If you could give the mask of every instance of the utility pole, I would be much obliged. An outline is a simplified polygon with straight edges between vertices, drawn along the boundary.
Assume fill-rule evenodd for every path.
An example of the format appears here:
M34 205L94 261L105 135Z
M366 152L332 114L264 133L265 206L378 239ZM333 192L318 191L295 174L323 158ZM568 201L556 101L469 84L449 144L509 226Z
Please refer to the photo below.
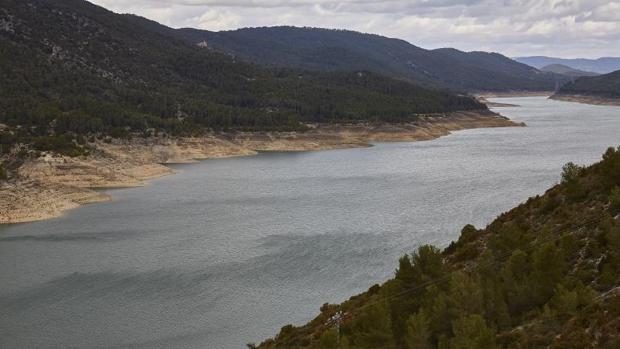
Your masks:
M331 322L336 325L337 335L338 333L337 341L338 349L341 349L341 322L344 316L342 309L335 314L335 315L331 317L330 322Z

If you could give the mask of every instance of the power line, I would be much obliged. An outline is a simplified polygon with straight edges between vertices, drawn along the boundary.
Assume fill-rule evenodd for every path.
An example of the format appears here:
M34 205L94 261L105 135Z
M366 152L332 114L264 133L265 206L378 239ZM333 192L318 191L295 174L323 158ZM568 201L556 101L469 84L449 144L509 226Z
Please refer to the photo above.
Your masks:
M599 215L589 219L576 226L560 228L549 233L549 236L543 239L537 239L529 243L527 247L522 250L527 251L539 245L550 242L559 240L572 234L574 231L592 224L601 222L606 216L605 212ZM373 302L369 302L353 310L358 313L360 310L380 303L381 302L389 302L409 294L410 293L424 289L432 285L444 282L450 280L457 272L461 272L463 269L457 269L449 272L443 276L417 285L402 291L396 294ZM340 336L340 325L342 320L351 315L352 312L346 313L339 311L340 315L329 320L326 325L333 326L337 320L338 331ZM500 260L510 257L514 251L509 251L499 256L495 259L486 263L478 263L479 267L491 266L497 263L500 263ZM570 231L571 234L565 235L563 234Z

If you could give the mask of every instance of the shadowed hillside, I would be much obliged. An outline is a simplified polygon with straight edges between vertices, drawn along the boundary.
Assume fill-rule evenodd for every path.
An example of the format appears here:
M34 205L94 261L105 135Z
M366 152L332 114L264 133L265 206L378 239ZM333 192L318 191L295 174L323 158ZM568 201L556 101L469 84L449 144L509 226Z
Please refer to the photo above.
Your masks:
M205 43L214 50L228 53L251 62L269 66L292 67L317 70L368 70L399 79L405 79L429 86L448 88L460 91L496 91L527 90L531 91L554 90L556 80L561 82L564 78L551 73L545 73L496 53L476 52L464 52L452 49L427 50L410 44L403 40L388 38L382 36L343 30L333 30L314 28L280 27L265 27L261 28L248 28L231 31L213 32L191 29L180 29L179 34L186 40L194 44Z
M415 120L419 114L449 112L459 110L487 109L472 98L422 88L407 82L363 71L323 73L284 69L274 70L257 67L179 39L175 30L136 16L116 14L82 0L5 0L0 10L0 122L15 128L14 134L0 134L0 138L5 150L20 142L35 144L40 150L72 148L76 134L109 134L117 138L133 133L150 134L154 129L172 133L194 133L206 130L303 130L305 122L365 121L394 122Z
M600 74L606 74L620 69L620 57L604 57L596 59L585 59L581 58L573 59L567 59L542 56L533 56L529 57L519 57L513 58L517 61L531 66L540 69L546 66L554 64L561 64L579 70L592 72Z
M620 70L615 72L603 75L591 77L582 77L577 79L562 86L558 93L560 95L582 95L606 98L620 99Z
M584 76L596 76L600 74L584 71L577 69L572 68L561 64L551 64L541 68L541 71L551 72L557 74L564 75L572 78Z

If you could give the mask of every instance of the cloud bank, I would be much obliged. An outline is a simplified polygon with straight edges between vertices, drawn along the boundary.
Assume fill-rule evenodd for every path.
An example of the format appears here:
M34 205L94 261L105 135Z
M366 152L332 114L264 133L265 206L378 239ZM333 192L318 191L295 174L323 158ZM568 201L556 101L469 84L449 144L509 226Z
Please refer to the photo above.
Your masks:
M137 14L173 27L191 27L215 31L260 26L287 25L347 29L400 38L426 48L453 47L467 51L478 50L500 52L509 56L546 55L570 58L581 57L620 56L620 0L386 0L382 1L376 0L209 0L94 0L93 2L116 12Z

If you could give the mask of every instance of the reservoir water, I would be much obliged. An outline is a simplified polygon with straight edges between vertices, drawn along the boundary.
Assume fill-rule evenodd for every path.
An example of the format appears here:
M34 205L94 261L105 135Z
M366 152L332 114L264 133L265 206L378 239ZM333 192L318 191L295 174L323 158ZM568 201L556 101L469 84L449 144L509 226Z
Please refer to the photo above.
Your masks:
M266 153L255 156L204 161L198 164L174 166L180 173L153 181L146 187L110 191L114 201L81 207L53 220L0 227L0 348L244 348L246 343L257 342L276 334L280 327L288 323L301 324L315 316L322 303L340 301L392 276L399 256L427 243L444 246L457 237L461 227L470 222L481 228L499 214L547 188L559 180L562 165L570 160L584 165L597 161L608 146L620 145L620 107L595 106L548 100L542 97L494 99L521 106L496 109L515 121L524 121L529 127L466 130L429 142L379 144L370 148L298 153Z

